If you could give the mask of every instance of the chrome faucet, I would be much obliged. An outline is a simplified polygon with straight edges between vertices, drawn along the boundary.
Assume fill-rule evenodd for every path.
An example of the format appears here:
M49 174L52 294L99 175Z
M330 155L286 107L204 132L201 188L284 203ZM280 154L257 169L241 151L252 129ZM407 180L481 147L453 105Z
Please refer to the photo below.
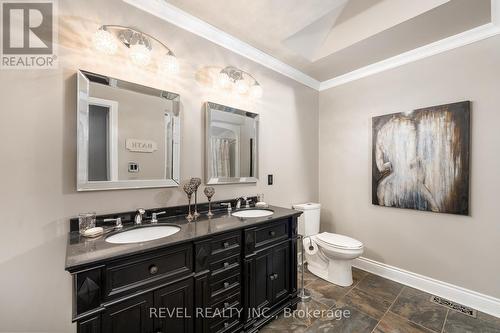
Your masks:
M241 201L243 198L244 197L240 197L236 199L236 207L234 208L239 209L241 208Z
M240 209L241 207L241 201L243 200L245 203L245 208L250 208L250 203L248 202L252 201L245 196L244 196L236 199L236 209Z
M145 214L145 210L141 208L138 208L135 217L135 224L137 225L141 225L143 220L143 215Z

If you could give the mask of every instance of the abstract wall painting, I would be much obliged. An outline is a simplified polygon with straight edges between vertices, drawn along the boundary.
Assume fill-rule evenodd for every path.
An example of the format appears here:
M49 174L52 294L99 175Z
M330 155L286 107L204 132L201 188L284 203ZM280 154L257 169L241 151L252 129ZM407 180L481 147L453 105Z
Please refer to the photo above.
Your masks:
M390 114L372 118L372 203L375 205L463 215L469 215L469 167L470 145L470 102L467 101L415 110L411 112Z

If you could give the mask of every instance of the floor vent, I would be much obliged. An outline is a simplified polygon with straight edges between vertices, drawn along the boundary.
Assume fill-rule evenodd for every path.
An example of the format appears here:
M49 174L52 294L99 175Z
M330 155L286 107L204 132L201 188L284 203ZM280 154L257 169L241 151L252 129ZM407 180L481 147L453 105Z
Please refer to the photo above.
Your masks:
M454 302L437 296L432 296L431 298L431 302L444 306L448 308L459 312L471 317L476 318L477 312L476 310Z

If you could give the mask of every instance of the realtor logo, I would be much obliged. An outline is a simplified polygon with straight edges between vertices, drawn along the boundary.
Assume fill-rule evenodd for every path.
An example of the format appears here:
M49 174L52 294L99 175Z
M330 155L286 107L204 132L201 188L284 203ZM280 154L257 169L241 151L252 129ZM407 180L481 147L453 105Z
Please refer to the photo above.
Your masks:
M2 39L1 69L20 69L55 68L57 64L56 48L57 28L57 16L55 15L56 5L55 0L35 1L11 1L0 0L1 7L2 31L1 35Z

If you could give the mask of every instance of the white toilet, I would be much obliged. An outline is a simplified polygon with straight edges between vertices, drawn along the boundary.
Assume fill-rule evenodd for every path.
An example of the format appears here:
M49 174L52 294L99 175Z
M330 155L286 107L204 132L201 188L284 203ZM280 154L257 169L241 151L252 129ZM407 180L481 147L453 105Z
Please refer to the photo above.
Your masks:
M299 220L299 234L304 236L303 244L305 249L305 258L307 262L307 267L310 272L323 279L340 286L349 286L353 284L351 261L360 256L363 252L363 244L358 240L342 235L327 232L319 233L320 221L320 211L321 205L317 203L306 203L292 206L294 209L304 211Z

